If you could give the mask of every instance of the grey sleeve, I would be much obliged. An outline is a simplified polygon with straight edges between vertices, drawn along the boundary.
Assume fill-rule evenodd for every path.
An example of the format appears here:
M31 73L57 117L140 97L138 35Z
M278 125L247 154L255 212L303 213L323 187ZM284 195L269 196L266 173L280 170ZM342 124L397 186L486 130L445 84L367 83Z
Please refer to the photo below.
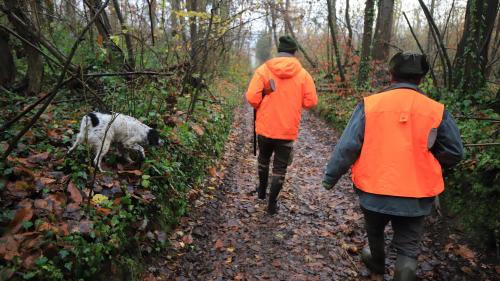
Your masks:
M442 121L439 127L438 127L436 140L431 150L434 156L440 163L444 167L449 167L453 166L457 164L463 159L464 155L464 150L459 130L453 118L449 112L445 110Z
M360 154L363 145L365 124L364 104L360 102L354 111L349 122L344 131L333 152L327 165L323 181L323 185L327 188L330 188L334 186L343 174L345 174L358 158Z

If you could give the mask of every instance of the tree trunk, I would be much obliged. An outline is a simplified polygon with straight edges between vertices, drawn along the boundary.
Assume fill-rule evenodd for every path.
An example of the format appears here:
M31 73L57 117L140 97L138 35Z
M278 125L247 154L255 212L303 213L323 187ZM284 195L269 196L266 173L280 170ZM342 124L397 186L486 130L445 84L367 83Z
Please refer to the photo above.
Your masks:
M67 0L65 1L64 2L64 13L65 17L70 23L71 28L74 29L76 28L77 22L77 16L75 6L76 8L76 0Z
M185 25L184 21L184 17L178 17L175 13L176 11L180 11L182 10L181 5L181 0L171 0L172 9L173 9L171 13L172 36L173 37L175 37L179 32L181 38L183 42L187 42L186 35L184 27Z
M135 59L133 46L132 41L132 39L130 35L129 30L127 30L127 26L123 17L119 3L119 0L113 0L113 3L116 15L120 23L121 28L121 32L124 33L125 40L127 51L127 62L133 70L135 67Z
M279 39L277 35L277 25L276 20L277 22L276 15L276 5L274 1L274 0L272 2L271 10L272 28L273 36L275 41L276 47L277 48L279 43Z
M461 87L465 92L470 93L474 92L478 89L485 86L486 80L486 72L488 61L488 49L491 39L491 35L493 31L497 13L499 6L499 0L468 0L467 4L463 36L458 45L454 64L455 72L454 83L455 87Z
M98 16L97 20L95 21L95 25L101 38L101 39L97 41L102 43L102 47L106 48L108 51L108 60L111 66L115 68L124 68L130 71L132 67L124 62L126 61L122 50L111 40L110 36L112 33L112 29L110 24L109 19L105 10L103 10ZM102 0L84 0L85 4L88 6L91 17L94 17L96 13L102 6Z
M344 61L344 65L348 65L347 64L351 55L352 49L352 45L353 33L350 19L349 10L350 1L348 0L346 0L346 7L345 16L346 26L348 30L347 44L347 48L345 54Z
M27 78L29 82L28 89L28 93L34 94L38 94L41 90L44 70L43 59L42 55L37 51L31 47L26 49L27 55L28 70L27 71Z
M161 0L161 2L160 6L161 10L160 23L161 27L160 27L162 31L164 31L167 38L167 40L169 36L168 35L166 27L166 0Z
M328 72L326 76L327 77L333 78L333 66L334 64L333 57L331 54L331 36L328 35L328 31L327 32L327 39L326 48L327 66L327 72ZM330 29L329 25L328 27L328 30Z
M156 0L147 0L149 14L150 22L151 38L153 47L155 44L155 36L154 32L156 28Z
M9 35L5 30L0 29L0 52L3 56L0 56L0 65L3 67L0 67L0 85L8 89L15 80L16 74L16 68L13 57L11 48L9 45Z
M495 30L495 35L492 44L491 50L489 56L491 58L494 60L497 59L497 53L500 48L500 18L497 18L497 22ZM494 61L490 62L489 62L486 68L486 72L485 75L487 78L490 77L492 71L495 65ZM496 70L500 73L500 68ZM500 76L500 75L497 75L497 77Z
M276 48L278 48L279 41L278 40L276 22L276 5L274 1L275 0L271 0L269 6L271 18L271 30Z
M372 59L380 61L384 61L388 60L390 43L392 35L393 18L394 4L394 0L378 0L378 14L376 24L375 32L373 40Z
M176 14L176 12L180 10L180 5L179 0L171 0L171 6L170 19L171 31L170 33L172 38L176 36L178 33L178 27L179 29L178 21L179 23L178 18Z
M366 0L364 15L364 24L362 41L361 58L359 69L358 78L358 84L365 84L368 76L369 70L368 63L370 56L370 50L372 41L372 37L374 16L374 6L375 0Z
M109 37L111 32L111 28L107 15L105 11L103 11L99 16L95 23L97 29L100 36L102 36L103 41L105 41L109 40ZM89 7L90 14L93 18L96 12L100 8L102 4L101 0L84 0L85 4Z
M426 54L430 54L431 53L432 43L432 30L430 26L429 25L427 33L426 46ZM435 1L436 0L431 0L430 13L432 17L434 17Z
M196 57L200 50L199 49L198 38L198 34L197 17L189 17L189 22L190 20L189 27L190 34L191 50L191 58L193 62L197 61ZM187 0L187 5L188 11L194 11L194 12L198 10L198 0Z
M52 31L52 28L56 14L56 9L55 4L53 0L45 0L44 3L45 8L45 12L46 14L42 17L44 17L48 24L48 28Z
M111 30L122 31L121 25L119 20L115 6L113 2L115 1L111 0L110 6L108 10L109 10L109 18Z
M26 78L28 82L28 93L38 94L41 89L44 68L42 55L34 48L29 44L23 41L22 45L26 55L28 70L27 68ZM23 10L27 10L27 7L21 7L23 3L15 0L5 0L6 7L11 11L8 15L9 20L12 24L18 34L22 34L30 42L37 47L39 46L36 39L32 36L28 29L30 26L32 30L36 29L31 21L23 12ZM14 19L14 16L23 21L26 25L21 24L18 20Z
M289 17L288 16L290 6L290 2L291 1L287 0L285 2L284 12L286 13L286 17ZM291 27L291 25L285 24L284 28L285 30L285 34L289 34L293 31ZM287 22L288 21L290 20L287 18ZM280 1L279 3L281 3ZM282 5L281 7L283 7Z
M37 94L41 91L43 79L44 67L43 61L43 56L36 50L30 46L26 51L28 65L27 78L30 82L28 86L28 93ZM42 26L45 26L45 22L46 16L42 12L43 8L43 4L41 0L37 0L35 1L30 1L29 3L31 10L31 15L32 21L35 26L39 37L41 34ZM47 7L47 11L53 16L53 5L50 1L46 1ZM48 22L50 27L51 18Z
M341 62L340 53L337 42L336 27L338 26L332 21L337 18L334 16L335 12L334 6L335 6L337 1L333 0L333 4L331 0L327 0L328 12L328 21L330 28L331 36L333 44L335 55L337 66L341 80L342 84L343 82L344 84L345 80L344 70Z

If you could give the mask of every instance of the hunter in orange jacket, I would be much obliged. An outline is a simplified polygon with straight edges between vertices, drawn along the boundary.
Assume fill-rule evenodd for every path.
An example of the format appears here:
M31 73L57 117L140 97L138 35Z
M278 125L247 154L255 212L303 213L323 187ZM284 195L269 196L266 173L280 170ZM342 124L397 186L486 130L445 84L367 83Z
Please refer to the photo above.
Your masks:
M278 57L269 60L257 69L249 85L246 95L248 102L257 110L256 123L256 133L267 138L286 140L293 140L297 139L301 116L302 108L309 109L317 105L317 97L314 82L310 74L303 68L298 60L294 56L287 53L280 53ZM272 79L275 83L275 91L264 96L262 95L264 89L270 89L269 81Z
M311 76L294 56L297 49L297 43L289 36L283 36L279 38L278 57L269 60L257 69L249 85L246 95L248 101L256 111L256 132L258 136L258 145L259 151L258 162L259 185L257 189L259 199L265 199L268 182L270 159L274 152L273 173L267 210L269 214L275 214L277 209L277 197L282 187L287 169L292 157L293 141L297 139L301 117L302 108L310 109L317 104L317 97L314 82Z

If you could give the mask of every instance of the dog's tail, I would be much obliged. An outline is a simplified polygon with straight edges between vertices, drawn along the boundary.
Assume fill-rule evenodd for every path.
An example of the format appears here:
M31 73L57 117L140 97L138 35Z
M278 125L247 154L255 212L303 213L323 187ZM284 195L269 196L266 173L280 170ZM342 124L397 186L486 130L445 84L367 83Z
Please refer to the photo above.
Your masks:
M82 118L80 126L80 130L72 147L68 150L67 154L70 154L77 146L85 141L88 135L88 133L90 126L93 126L93 120L92 116L89 116L94 113L90 113L89 115L86 115ZM93 115L94 119L95 118L97 116Z

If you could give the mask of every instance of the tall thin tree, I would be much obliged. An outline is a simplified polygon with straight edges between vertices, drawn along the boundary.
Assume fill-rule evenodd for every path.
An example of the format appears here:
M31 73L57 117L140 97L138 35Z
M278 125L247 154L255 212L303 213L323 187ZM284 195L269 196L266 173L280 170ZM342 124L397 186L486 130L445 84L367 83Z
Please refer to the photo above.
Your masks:
M466 93L471 93L484 86L486 81L486 70L488 62L488 48L490 44L491 38L499 8L499 0L468 0L466 10L466 14L463 35L458 45L454 65L456 70L454 80L455 87L461 87Z
M327 0L328 12L328 19L329 27L332 39L337 67L338 69L341 82L343 83L346 81L343 66L341 62L340 52L339 49L337 41L337 26L335 22L334 24L334 17L336 20L336 16L334 16L335 11L334 6L336 5L336 1L334 0Z
M349 12L350 8L350 1L346 0L345 17L346 25L348 32L347 42L347 46L346 51L344 57L344 65L347 65L349 59L351 55L352 50L353 32L351 24L350 16Z
M365 6L364 17L364 24L362 41L361 58L358 75L358 84L365 84L368 76L369 69L368 62L370 58L370 52L372 41L372 37L374 17L374 8L375 0L366 0Z
M376 26L373 41L373 46L371 54L373 60L386 61L389 56L389 49L390 43L392 36L393 20L394 4L394 0L378 0L378 13L376 22Z

